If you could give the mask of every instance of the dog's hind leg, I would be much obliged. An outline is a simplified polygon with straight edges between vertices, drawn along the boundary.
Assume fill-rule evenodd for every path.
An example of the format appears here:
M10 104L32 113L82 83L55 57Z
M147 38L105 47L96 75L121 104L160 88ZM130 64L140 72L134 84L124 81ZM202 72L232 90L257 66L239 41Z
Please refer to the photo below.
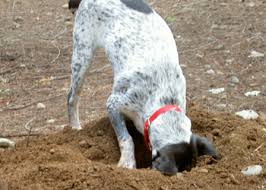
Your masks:
M90 27L82 22L85 18L83 19L81 18L76 20L73 36L73 51L71 69L72 69L71 82L70 90L68 94L67 102L68 110L68 114L70 125L73 129L81 129L79 118L79 98L81 91L82 86L85 76L86 72L92 61L92 58L95 47L94 46L94 42L93 33L90 32Z
M117 137L120 149L121 156L118 165L119 167L132 168L136 168L136 162L134 154L134 144L132 138L129 133L126 127L125 120L123 114L120 112L120 108L125 105L124 104L125 102L123 96L115 95L110 95L107 101L107 108L108 114Z

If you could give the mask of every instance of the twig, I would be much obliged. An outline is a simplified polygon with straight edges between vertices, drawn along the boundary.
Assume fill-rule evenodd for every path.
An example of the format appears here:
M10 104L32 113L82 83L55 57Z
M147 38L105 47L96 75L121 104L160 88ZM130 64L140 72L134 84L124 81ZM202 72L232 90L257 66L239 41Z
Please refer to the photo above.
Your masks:
M64 95L65 94L60 94L62 95L59 95L49 98L42 100L32 102L25 105L20 105L12 107L8 107L1 110L0 111L0 112L10 110L20 110L31 106L38 103L39 102L44 102L60 97Z
M0 138L13 138L22 137L35 136L39 136L42 134L36 133L31 133L30 135L28 134L21 134L7 135L1 135Z
M52 45L56 48L57 48L58 52L57 56L50 62L53 63L59 58L59 57L61 53L61 51L59 47L55 45L54 41L52 41Z
M18 67L19 69L19 66L15 66L15 67L7 69L3 71L0 71L0 75L3 75L11 72L17 69Z
M26 145L27 148L29 144L29 139L32 129L32 125L29 129L28 127L30 123L34 121L35 117L33 118L26 123L24 127L28 132L27 140Z
M256 152L265 144L263 143L255 149L254 152Z

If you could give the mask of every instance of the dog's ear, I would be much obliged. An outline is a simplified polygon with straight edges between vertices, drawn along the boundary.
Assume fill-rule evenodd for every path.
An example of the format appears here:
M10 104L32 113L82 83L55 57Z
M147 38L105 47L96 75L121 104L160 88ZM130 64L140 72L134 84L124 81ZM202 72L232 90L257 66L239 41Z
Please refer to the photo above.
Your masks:
M207 138L198 136L199 135L192 135L191 138L190 144L192 145L193 151L196 156L206 155L210 155L211 156L215 159L220 159L220 155L217 152L214 146Z
M68 9L69 7L70 11L71 9L74 14L75 10L77 10L81 1L82 0L69 0L68 5Z

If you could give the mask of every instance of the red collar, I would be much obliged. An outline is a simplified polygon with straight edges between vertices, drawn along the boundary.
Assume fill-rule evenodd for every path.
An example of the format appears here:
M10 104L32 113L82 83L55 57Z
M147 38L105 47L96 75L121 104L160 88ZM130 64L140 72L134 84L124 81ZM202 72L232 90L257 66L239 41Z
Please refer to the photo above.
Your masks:
M181 112L181 110L178 106L172 105L166 105L160 108L156 111L145 121L144 126L144 139L145 145L149 148L147 149L151 149L151 147L149 137L149 129L151 125L151 124L159 115L168 111L172 111Z

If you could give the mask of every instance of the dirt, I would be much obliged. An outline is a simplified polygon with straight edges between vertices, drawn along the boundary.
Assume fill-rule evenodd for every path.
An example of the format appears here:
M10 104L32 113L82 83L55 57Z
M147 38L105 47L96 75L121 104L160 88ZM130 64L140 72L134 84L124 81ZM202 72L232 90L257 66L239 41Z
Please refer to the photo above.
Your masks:
M120 155L115 136L110 123L106 117L92 123L87 124L83 130L79 131L74 131L66 127L63 131L56 134L33 137L18 144L15 150L5 150L0 153L0 174L2 181L2 186L6 185L11 189L215 189L218 187L229 189L263 189L266 184L266 174L265 172L258 176L254 177L246 177L239 171L250 164L259 164L265 167L266 151L265 145L258 149L262 144L266 142L266 133L258 122L244 122L238 118L225 114L211 114L195 106L191 106L189 114L192 119L195 134L200 134L212 139L222 157L218 162L208 157L203 157L199 158L197 165L190 171L183 172L171 177L163 175L156 171L149 169L151 161L150 152L144 148L142 137L136 131L131 123L127 123L136 145L136 151L137 165L139 169L131 170L116 167Z
M70 63L72 48L72 39L73 15L62 7L68 1L36 0L0 0L0 137L7 137L18 142L16 149L0 149L0 190L15 189L157 189L266 189L265 173L266 147L266 99L265 92L266 70L265 57L249 58L252 50L266 54L266 26L263 21L266 20L266 2L262 0L226 0L216 1L200 0L165 1L161 0L149 1L152 6L164 17L173 32L178 48L182 68L187 81L187 97L189 104L188 111L193 123L193 131L207 137L213 141L222 156L221 160L216 162L208 157L203 157L198 160L196 167L171 177L163 175L156 171L150 169L150 152L144 148L141 136L128 124L136 145L137 170L129 170L116 167L119 157L119 151L114 133L106 116L105 102L111 91L112 83L112 72L102 50L98 51L84 85L81 99L80 114L83 130L78 132L68 129L66 105L66 97L70 81ZM246 121L234 116L235 112L243 109L253 109L259 113L259 118L254 121ZM264 170L259 176L245 177L240 170L252 164L261 164ZM244 93L253 90L262 91L258 97L246 97ZM210 88L226 88L223 93L216 95L209 93ZM46 107L42 109L37 107L37 103L43 103ZM235 76L238 80L232 81Z

